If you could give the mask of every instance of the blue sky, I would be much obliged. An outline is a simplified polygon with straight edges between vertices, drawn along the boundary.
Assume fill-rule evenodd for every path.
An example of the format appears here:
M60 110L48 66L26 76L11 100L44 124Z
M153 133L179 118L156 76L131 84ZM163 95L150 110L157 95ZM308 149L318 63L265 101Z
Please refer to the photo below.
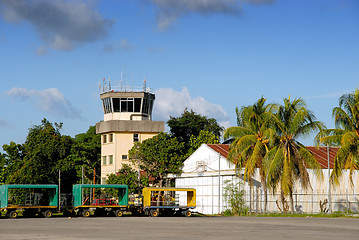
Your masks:
M0 96L0 144L23 143L31 126L40 124L44 117L51 122L64 122L62 134L74 136L87 130L89 126L103 119L103 112L99 96L99 80L110 78L113 84L119 83L122 74L126 72L128 85L141 86L144 78L156 94L156 98L153 119L167 121L169 116L179 116L186 107L204 115L215 118L225 127L236 125L235 107L252 104L263 95L270 102L281 103L284 97L302 97L319 120L324 122L329 128L335 126L331 114L341 95L352 91L359 86L359 1L353 0L149 0L86 0L64 1L32 0L26 1L0 0L0 71L1 75ZM313 137L302 140L306 145L312 145Z

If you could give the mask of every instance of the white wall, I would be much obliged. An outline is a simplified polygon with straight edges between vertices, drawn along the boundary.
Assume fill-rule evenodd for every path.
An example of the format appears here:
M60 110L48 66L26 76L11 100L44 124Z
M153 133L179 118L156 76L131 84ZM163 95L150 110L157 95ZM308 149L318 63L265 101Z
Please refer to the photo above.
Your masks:
M196 188L197 194L197 204L196 211L206 214L217 214L225 210L227 205L223 196L223 189L225 180L230 180L236 183L243 180L235 176L234 165L230 164L228 160L210 148L206 145L203 145L185 161L182 175L176 177L176 187ZM328 170L323 168L323 178L317 179L312 170L308 169L312 189L305 190L301 188L300 184L296 183L293 197L295 206L298 211L313 213L320 212L320 201L329 200L328 195ZM353 176L353 187L349 181L349 172L344 170L340 185L335 187L331 186L332 211L347 211L348 205L352 211L359 212L359 177L358 170ZM264 209L264 195L262 191L259 174L257 170L254 179L254 186L250 187L247 181L243 185L246 194L245 197L246 205L253 211L262 212ZM268 211L275 212L280 211L276 202L280 200L279 192L273 195L271 191L268 191ZM206 171L203 171L203 167L198 167L198 162L206 162ZM219 158L221 164L220 191L219 188L219 171ZM289 198L287 198L288 203L289 205ZM220 197L220 204L218 204L219 200ZM326 204L327 209L329 204Z

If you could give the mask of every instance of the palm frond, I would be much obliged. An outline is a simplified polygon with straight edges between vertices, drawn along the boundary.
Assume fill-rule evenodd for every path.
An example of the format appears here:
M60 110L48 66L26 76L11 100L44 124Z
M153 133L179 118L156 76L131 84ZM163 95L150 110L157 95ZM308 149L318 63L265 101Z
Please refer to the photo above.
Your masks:
M284 161L284 156L283 152L281 148L275 147L268 152L268 159L266 156L266 161L269 165L267 180L269 189L270 188L274 190L272 191L275 192L279 182L280 182L282 169L283 169ZM271 161L268 160L271 159Z
M232 137L237 138L241 138L243 136L250 134L254 134L250 129L243 127L228 127L224 132L223 138L226 139L228 139Z
M335 120L335 124L336 128L352 131L353 129L351 118L349 114L343 109L339 107L335 107L332 114Z

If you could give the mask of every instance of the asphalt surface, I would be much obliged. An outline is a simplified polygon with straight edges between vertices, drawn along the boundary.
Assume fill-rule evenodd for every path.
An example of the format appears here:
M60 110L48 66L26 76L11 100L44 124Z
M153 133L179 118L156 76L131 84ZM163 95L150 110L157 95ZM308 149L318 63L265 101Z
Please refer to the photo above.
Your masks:
M96 239L140 239L144 240L151 239L182 239L204 239L208 240L215 239L245 239L252 240L264 239L268 240L273 239L288 239L292 240L299 239L303 239L307 240L312 239L337 239L335 240L359 239L359 219L347 218L312 218L268 217L172 217L165 218L161 217L154 218L148 217L135 217L125 216L118 218L111 217L103 218L98 218L94 217L86 218L34 218L0 219L0 239L3 240L13 239L17 240L24 239L65 239L69 240Z

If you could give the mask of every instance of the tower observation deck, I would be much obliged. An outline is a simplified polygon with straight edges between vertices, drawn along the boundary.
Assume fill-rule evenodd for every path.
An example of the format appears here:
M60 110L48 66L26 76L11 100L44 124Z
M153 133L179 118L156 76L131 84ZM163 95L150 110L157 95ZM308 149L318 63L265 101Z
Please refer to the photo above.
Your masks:
M155 95L151 89L147 87L145 80L142 88L130 88L121 84L118 86L111 86L110 80L107 84L104 79L100 87L100 98L102 102L104 114L104 120L96 124L96 133L101 135L101 175L102 183L106 182L107 175L116 172L121 168L122 164L130 164L128 157L128 152L136 142L141 142L156 135L160 132L164 131L164 121L152 121L152 112L155 99ZM139 166L132 166L136 168Z

